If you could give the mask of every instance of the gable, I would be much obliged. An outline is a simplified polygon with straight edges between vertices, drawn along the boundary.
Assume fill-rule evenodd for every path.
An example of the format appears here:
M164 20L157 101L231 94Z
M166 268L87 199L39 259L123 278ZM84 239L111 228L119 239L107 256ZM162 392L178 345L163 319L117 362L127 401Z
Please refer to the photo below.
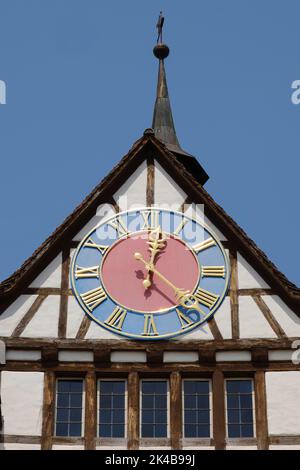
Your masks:
M275 269L272 265L260 271L250 261L253 254L253 242L249 241L249 252L231 236L233 221L224 213L218 214L221 210L205 191L189 176L189 185L186 180L185 168L168 152L162 149L163 145L154 139L154 144L148 140L132 157L130 172L124 165L124 160L118 166L123 177L116 182L117 175L110 175L105 179L112 182L101 196L102 187L97 187L94 195L90 195L80 207L81 214L77 217L73 216L73 222L63 229L64 236L57 245L60 252L53 251L52 259L40 269L36 269L36 276L23 286L18 296L4 311L0 318L0 336L9 337L17 330L18 336L24 338L61 337L83 339L122 339L102 329L88 319L81 310L71 292L67 272L70 259L78 242L96 225L102 220L121 210L148 205L150 200L156 207L165 207L170 204L173 210L195 211L196 204L204 205L205 222L220 239L231 261L232 278L229 293L212 321L195 331L182 337L182 341L192 340L205 341L238 338L245 339L262 338L271 339L296 336L300 334L299 321L296 309L291 309L283 294L286 284L281 290L276 287L282 281L283 275L277 279L273 272L274 279L267 278L266 273ZM246 235L241 231L241 239ZM124 158L130 159L130 154Z

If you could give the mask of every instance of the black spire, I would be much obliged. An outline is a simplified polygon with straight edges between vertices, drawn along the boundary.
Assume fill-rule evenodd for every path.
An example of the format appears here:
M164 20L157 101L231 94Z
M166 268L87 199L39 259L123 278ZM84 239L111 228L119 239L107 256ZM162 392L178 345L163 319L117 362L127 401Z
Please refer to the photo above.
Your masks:
M154 55L159 61L159 65L157 91L153 117L152 128L156 138L163 142L166 146L174 155L196 178L203 186L209 177L196 158L183 150L180 145L176 134L171 107L168 91L164 61L168 56L170 52L168 46L163 43L162 38L164 19L161 12L160 14L157 25L158 34L157 43L153 50Z
M159 66L156 101L154 109L152 127L156 137L164 143L180 148L175 129L172 113L167 84L166 75L164 64L164 59L168 57L169 53L169 49L168 46L162 43L162 30L164 22L164 18L161 12L157 24L158 33L157 44L153 50L154 55L159 59Z

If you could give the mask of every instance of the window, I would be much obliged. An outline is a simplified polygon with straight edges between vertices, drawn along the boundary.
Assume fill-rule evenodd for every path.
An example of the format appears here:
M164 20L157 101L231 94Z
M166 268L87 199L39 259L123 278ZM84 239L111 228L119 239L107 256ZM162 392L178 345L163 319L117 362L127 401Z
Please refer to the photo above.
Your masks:
M83 406L83 380L79 379L57 379L56 396L56 418L55 435L60 436L69 437L82 436Z
M240 380L231 379L226 381L227 419L227 432L229 438L233 438L254 437L253 409L253 381L250 379L238 379Z
M183 402L183 425L184 431L183 433L185 438L209 438L211 434L211 415L210 417L211 410L210 401L211 403L210 394L210 380L183 380L183 391L184 395Z
M120 438L124 438L125 436L126 421L125 416L125 408L126 382L123 380L99 380L98 385L98 433L99 437Z
M142 380L141 385L141 437L146 438L160 438L167 437L168 433L168 382L165 380Z

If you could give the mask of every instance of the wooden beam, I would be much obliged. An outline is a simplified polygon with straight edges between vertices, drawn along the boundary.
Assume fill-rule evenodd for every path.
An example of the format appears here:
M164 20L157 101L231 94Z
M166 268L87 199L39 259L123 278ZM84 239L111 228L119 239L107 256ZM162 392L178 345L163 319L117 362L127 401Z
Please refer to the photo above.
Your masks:
M61 284L61 288L63 292L60 298L59 322L58 325L58 338L65 338L66 336L67 323L68 305L68 295L66 292L69 287L69 276L70 254L70 248L68 247L63 249L62 256L62 263Z
M218 327L214 317L212 317L207 323L214 338L216 340L222 341L223 339L223 337Z
M90 371L86 374L85 385L85 429L84 433L85 441L85 450L95 450L95 441L97 433L96 431L97 423L97 383L96 376L95 372Z
M14 337L20 337L23 332L38 310L44 301L46 297L45 295L39 295L35 300L27 312L23 317L14 330L11 336Z
M91 323L91 319L86 315L84 315L76 335L76 339L84 339L86 335Z
M225 395L224 374L220 369L216 369L213 374L212 383L213 407L213 436L216 450L225 450L226 435L225 412Z
M148 156L147 159L147 178L146 199L146 203L148 207L150 207L155 204L154 203L154 195L155 175L155 169L154 160L153 156Z
M128 420L127 424L128 444L128 450L135 450L139 448L139 400L139 377L137 371L133 371L128 374Z
M171 447L172 449L179 450L181 449L182 439L182 386L181 375L179 371L175 371L170 374L170 425Z
M44 377L44 385L43 408L42 431L41 446L41 450L51 450L52 444L52 438L54 431L54 424L55 402L55 377L54 372L50 371L46 371Z
M231 316L232 326L232 339L238 339L240 335L239 326L239 312L238 289L238 283L237 260L237 251L233 248L229 248L229 254L231 269L230 293Z
M252 297L267 321L275 333L279 338L287 338L287 336L281 326L273 315L271 311L265 302L261 297L260 295L253 295Z
M32 287L28 287L22 290L22 295L42 295L46 296L51 295L60 295L65 294L73 297L73 293L71 289L63 290L60 288L43 287L37 288Z
M256 426L257 444L258 450L268 450L269 445L268 438L268 433L267 410L266 392L265 377L265 371L261 370L256 371L254 376L255 390L255 404L256 422Z
M277 293L272 289L254 288L248 289L244 288L246 289L238 289L238 295L240 296L244 296L263 295L274 295Z

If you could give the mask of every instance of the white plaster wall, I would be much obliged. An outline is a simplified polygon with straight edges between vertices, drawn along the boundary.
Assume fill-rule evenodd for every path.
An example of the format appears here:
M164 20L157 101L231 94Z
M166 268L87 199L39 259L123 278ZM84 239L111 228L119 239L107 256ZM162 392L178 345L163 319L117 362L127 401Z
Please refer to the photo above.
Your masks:
M93 362L94 358L93 352L91 351L85 351L63 350L58 352L58 360L62 362Z
M240 334L240 338L275 338L277 337L275 333L265 318L257 305L253 299L249 296L239 296L239 312Z
M84 311L82 309L79 305L77 301L74 296L69 296L68 301L68 306L67 325L67 329L66 334L67 338L75 338L81 323L85 315Z
M180 351L167 351L163 353L163 362L168 363L176 363L193 362L197 362L199 359L199 353L195 351L188 351L184 352Z
M112 205L108 204L103 204L97 207L96 213L89 221L77 234L73 239L75 241L81 241L83 237L102 221L114 215L115 211Z
M291 361L292 359L293 350L269 350L268 355L269 362L270 361Z
M96 446L96 450L107 450L112 451L123 450L127 450L127 446L123 446L115 445L111 446L103 444L103 446Z
M215 314L214 317L216 323L224 339L231 339L232 337L231 313L230 299L227 295L224 300L222 304Z
M126 338L122 339L119 335L116 335L107 330L96 323L97 322L92 321L91 322L90 326L85 337L85 339L106 339L115 340L119 338L120 342Z
M0 315L0 336L6 337L11 335L15 328L29 309L38 296L36 295L21 295L17 300L10 305L4 313Z
M48 287L61 288L61 273L62 257L61 253L42 271L30 285L30 287L37 287L35 288L44 287Z
M205 206L202 204L198 204L192 203L186 208L185 213L188 217L196 218L200 221L198 222L205 224L214 234L220 241L225 241L227 240L223 233L212 223L206 215L205 210Z
M56 444L52 445L52 450L66 450L70 451L77 450L84 450L84 446L82 445L65 445Z
M49 295L44 301L41 305L37 312L27 326L21 336L30 338L39 337L57 337L58 333L58 323L59 313L60 295Z
M155 205L168 205L173 209L178 210L178 209L187 197L185 193L175 182L155 159L155 167L154 190L154 201Z
M147 177L147 164L145 160L137 169L127 180L121 187L113 196L121 210L126 210L137 207L142 207L146 206L146 199Z
M13 443L5 443L4 446L4 450L41 450L41 446L38 444L31 444ZM1 446L0 449L1 451Z
M284 371L282 372L266 372L266 384L267 406L267 410L269 434L278 435L300 435L300 371Z
M279 323L287 335L291 337L295 337L300 336L300 318L281 300L279 296L264 296L264 300L267 305L276 319Z
M251 352L249 351L219 351L217 352L216 353L216 362L246 362L251 361Z
M269 286L261 277L250 265L238 252L237 259L238 263L238 285L240 289L249 288L268 288Z
M226 446L226 450L257 450L257 446Z
M211 450L209 451L215 450L215 447L213 446L192 446L184 445L182 448L182 450L190 451L197 450Z
M147 359L146 352L144 351L113 351L110 356L110 357L111 362L133 362L146 363Z
M300 445L270 445L269 448L269 450L300 450Z
M1 378L1 391L2 411L4 419L4 434L19 435L27 435L40 436L42 428L42 409L43 399L44 373L40 372L18 372L2 371Z
M6 353L6 360L23 361L39 361L41 358L41 351L37 350L8 350Z
M213 336L208 325L207 324L203 324L203 325L197 328L196 328L191 332L174 339L174 342L178 341L201 340L212 340Z

